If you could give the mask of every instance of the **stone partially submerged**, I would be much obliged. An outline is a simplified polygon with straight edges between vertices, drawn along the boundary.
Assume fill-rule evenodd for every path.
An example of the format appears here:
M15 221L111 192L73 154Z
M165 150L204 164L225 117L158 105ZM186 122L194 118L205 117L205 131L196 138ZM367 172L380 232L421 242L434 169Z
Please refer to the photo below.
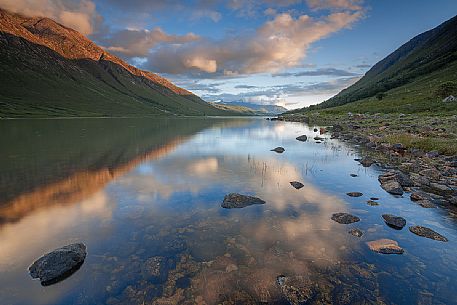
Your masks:
M411 232L419 236L435 240L445 242L449 241L448 240L448 239L440 234L429 228L421 226L412 226L408 228Z
M39 278L43 286L54 284L70 276L80 268L84 261L87 253L86 250L86 246L82 243L75 243L57 249L41 257L37 260L29 267L29 271L32 278Z
M297 136L296 140L303 142L307 141L307 136L306 135L302 135L298 137Z
M223 203L221 205L222 208L228 208L226 209L237 208L243 208L251 205L260 204L265 204L266 202L258 197L243 195L236 193L230 193L224 197Z
M350 192L346 193L348 196L353 197L359 197L363 195L362 193L358 192Z
M286 150L282 147L277 147L271 150L272 151L273 151L277 153L282 153Z
M316 292L316 286L314 282L310 278L306 276L294 276L290 277L282 275L277 277L277 283L283 296L285 297L290 304L306 304L315 296Z
M385 254L403 254L404 250L400 247L396 241L388 239L380 239L373 241L367 242L368 247L373 251L378 253Z
M304 184L300 182L296 181L293 181L289 183L292 185L296 190L297 188L297 190L302 188L303 186L304 188Z
M363 235L363 231L361 231L361 230L357 228L352 228L354 229L351 229L348 233L356 237L361 237Z
M406 225L406 221L404 218L390 214L383 214L382 217L387 225L395 229L400 230Z
M400 171L390 171L383 174L378 177L378 181L381 183L381 187L386 191L391 194L396 195L402 195L404 191L402 187L408 187L413 186L413 183L409 177L405 174Z
M354 223L360 221L360 218L356 216L346 213L334 213L331 218L332 220L341 224L349 224Z

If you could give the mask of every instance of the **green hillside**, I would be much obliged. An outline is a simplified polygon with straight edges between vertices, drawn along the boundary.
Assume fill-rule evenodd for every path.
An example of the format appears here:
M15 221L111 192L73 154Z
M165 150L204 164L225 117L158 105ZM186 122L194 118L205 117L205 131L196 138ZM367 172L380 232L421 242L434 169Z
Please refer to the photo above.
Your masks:
M418 112L431 112L435 113L444 112L455 112L457 108L456 103L442 103L443 98L451 94L457 95L457 16L433 29L417 36L405 44L371 68L360 80L353 85L343 90L339 94L320 104L288 113L297 113L318 110L322 112L399 112L409 113ZM447 89L443 89L446 85Z

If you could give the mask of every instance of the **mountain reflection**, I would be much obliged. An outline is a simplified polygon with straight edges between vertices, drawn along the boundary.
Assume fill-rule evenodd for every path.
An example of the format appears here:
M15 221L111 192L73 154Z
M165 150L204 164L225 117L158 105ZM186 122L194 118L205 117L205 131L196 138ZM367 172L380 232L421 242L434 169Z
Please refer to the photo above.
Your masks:
M87 198L101 189L114 179L122 175L146 160L156 159L170 152L185 139L197 132L216 124L227 124L221 120L201 119L174 120L168 119L113 119L99 120L89 119L87 120L43 120L21 121L4 121L0 123L3 132L0 138L2 150L0 181L0 221L15 221L35 210L49 206L75 203Z

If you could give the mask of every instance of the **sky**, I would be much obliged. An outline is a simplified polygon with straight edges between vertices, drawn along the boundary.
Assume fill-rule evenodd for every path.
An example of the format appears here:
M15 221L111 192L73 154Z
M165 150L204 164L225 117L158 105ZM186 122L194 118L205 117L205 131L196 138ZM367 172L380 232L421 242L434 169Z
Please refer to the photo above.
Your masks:
M162 75L176 84L193 92L207 101L242 101L260 104L280 105L292 109L322 102L358 80L377 62L415 36L438 25L457 14L457 0L213 0L127 0L0 0L0 8L28 15L49 17L84 34L108 51L136 66Z

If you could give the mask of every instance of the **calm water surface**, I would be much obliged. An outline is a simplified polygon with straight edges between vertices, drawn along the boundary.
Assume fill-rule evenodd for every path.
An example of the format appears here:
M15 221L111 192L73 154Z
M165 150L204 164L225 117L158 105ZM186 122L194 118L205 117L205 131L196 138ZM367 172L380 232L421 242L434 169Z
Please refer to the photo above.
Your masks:
M381 170L375 166L364 168L353 160L361 155L358 148L337 140L299 142L294 139L302 133L314 138L313 128L299 123L271 122L258 118L222 119L97 119L0 121L0 304L288 304L275 279L280 275L313 281L315 292L311 303L457 304L457 222L450 212L443 209L425 209L410 201L407 193L402 199L389 195L380 188L377 178ZM78 271L64 281L45 287L29 276L27 268L36 258L54 249L73 242L85 242L88 250L87 259ZM425 225L446 236L450 241L445 243L418 237L405 228L399 231L386 226L381 217L386 212L406 217L407 225ZM266 200L266 205L227 210L220 207L225 194L233 192L254 195ZM395 239L405 250L404 255L382 255L370 251L365 242L382 238ZM335 212L349 212L362 218L359 223L344 226L329 219ZM365 232L360 239L347 233L352 228L359 228ZM379 197L380 206L370 206L365 203L371 197ZM358 198L347 197L346 192L360 191L365 195ZM288 183L295 180L306 185L298 191ZM277 145L287 149L282 155L270 152ZM160 275L154 277L154 265L160 261ZM359 175L352 179L351 172Z

